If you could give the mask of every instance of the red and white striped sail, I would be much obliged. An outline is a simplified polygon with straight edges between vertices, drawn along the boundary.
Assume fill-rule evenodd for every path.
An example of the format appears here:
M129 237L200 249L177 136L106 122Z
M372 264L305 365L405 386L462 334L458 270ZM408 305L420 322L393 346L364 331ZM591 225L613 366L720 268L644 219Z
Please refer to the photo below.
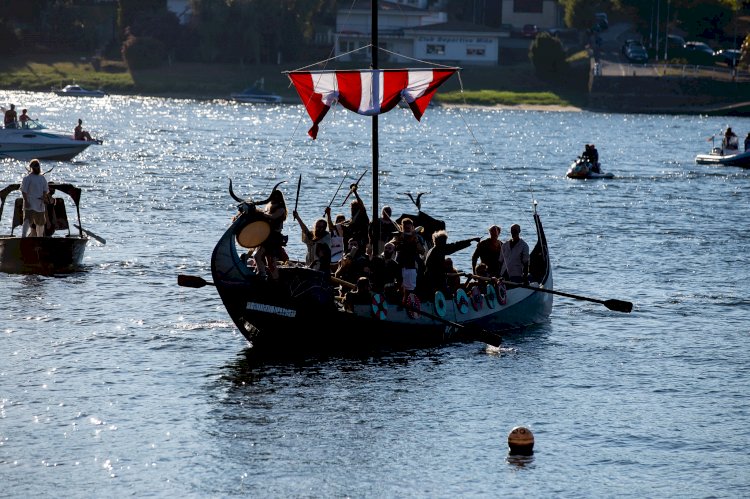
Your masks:
M360 114L370 116L387 112L396 107L402 98L408 103L416 119L419 121L438 87L457 71L457 67L436 69L369 70L294 71L287 73L314 123L308 133L314 140L317 136L319 125L332 105L337 101L347 109Z

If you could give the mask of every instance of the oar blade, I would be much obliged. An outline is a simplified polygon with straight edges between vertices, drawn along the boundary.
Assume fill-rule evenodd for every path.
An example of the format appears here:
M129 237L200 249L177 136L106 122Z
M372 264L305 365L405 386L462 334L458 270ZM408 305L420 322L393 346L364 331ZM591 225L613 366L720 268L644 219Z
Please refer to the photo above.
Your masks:
M473 326L466 326L466 330L465 334L470 337L476 341L485 343L494 347L500 347L502 338L496 334L481 328Z
M633 304L630 302L620 300L610 299L602 302L608 309L615 311L626 313L630 313L633 308Z
M177 282L179 286L194 288L201 288L207 285L213 284L198 276L184 275L181 274L177 276Z

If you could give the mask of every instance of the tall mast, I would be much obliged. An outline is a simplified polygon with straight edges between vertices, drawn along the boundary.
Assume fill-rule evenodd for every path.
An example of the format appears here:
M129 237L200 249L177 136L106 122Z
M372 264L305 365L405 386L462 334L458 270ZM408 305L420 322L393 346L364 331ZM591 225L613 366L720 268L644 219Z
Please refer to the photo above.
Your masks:
M373 230L373 253L377 252L379 247L380 225L378 222L379 213L378 208L378 167L379 161L378 138L378 115L374 114L372 118L372 192L373 214L371 218ZM373 70L378 69L378 17L377 12L378 8L378 4L377 0L371 0L371 65Z

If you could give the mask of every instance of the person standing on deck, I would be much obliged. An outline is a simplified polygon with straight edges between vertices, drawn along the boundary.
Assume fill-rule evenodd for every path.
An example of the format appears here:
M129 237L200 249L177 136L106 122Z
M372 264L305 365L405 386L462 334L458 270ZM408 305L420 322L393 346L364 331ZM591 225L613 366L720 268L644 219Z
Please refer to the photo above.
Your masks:
M472 271L476 274L477 263L480 261L485 264L491 277L500 277L500 254L503 242L499 240L502 228L497 225L491 225L488 230L490 238L482 240L478 243L472 256Z
M32 234L38 237L43 237L45 232L46 218L46 207L44 199L49 193L49 187L46 179L41 173L41 167L38 159L32 159L29 164L31 172L24 177L22 181L21 188L23 199L23 208L24 220L22 230L22 238L26 237L31 224L35 224L35 229Z
M517 224L513 224L510 229L511 233L511 238L502 245L502 249L500 255L501 271L501 275L508 280L513 282L528 283L529 261L530 261L528 244L520 237L521 227Z
M277 260L282 256L284 241L284 237L282 233L283 227L283 223L287 217L287 210L285 200L282 192L278 189L274 189L269 197L269 201L262 213L265 215L271 229L269 236L262 242L253 255L259 273L261 277L266 278L266 270L270 271L271 277L278 280Z

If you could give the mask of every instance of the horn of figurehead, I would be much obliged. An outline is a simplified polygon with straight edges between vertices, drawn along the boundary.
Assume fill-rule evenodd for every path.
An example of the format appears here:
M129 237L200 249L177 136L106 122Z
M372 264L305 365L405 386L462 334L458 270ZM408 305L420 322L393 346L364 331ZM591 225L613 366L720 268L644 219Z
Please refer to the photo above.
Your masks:
M229 183L229 192L231 197L235 200L240 203L242 203L245 201L244 200L240 198L233 192L232 185L232 181L230 178Z
M270 196L265 200L256 202L255 204L258 205L260 205L268 203L270 200ZM287 181L281 180L283 181L278 182L273 188L271 192L276 191L279 185L286 182Z

